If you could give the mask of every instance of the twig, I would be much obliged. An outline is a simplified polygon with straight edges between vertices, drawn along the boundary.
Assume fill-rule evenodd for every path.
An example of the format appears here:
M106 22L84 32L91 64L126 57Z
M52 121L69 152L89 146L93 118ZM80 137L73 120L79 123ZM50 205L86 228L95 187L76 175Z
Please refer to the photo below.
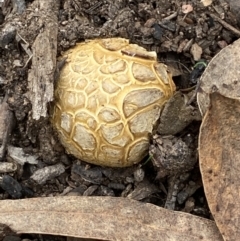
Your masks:
M211 13L208 14L213 18L213 19L217 21L221 24L224 26L222 27L224 27L232 32L239 37L240 37L240 31L229 24L227 23L223 20L215 15Z
M178 13L177 11L168 16L162 19L167 20L171 20L176 17L177 17Z
M188 66L186 66L182 63L180 61L170 60L165 60L161 62L165 63L169 63L174 62L172 63L177 63L186 69L188 73L191 73L191 70L186 67Z

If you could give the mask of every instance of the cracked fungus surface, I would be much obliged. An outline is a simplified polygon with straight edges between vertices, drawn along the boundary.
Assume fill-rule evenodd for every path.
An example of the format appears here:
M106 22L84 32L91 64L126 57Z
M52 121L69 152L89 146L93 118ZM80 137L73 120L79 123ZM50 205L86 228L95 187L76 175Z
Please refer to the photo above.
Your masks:
M121 167L129 166L141 161L148 151L149 139L149 133L151 133L159 117L162 108L164 104L172 95L175 90L175 86L170 75L165 65L157 62L156 52L148 52L143 48L134 44L129 44L128 40L120 38L113 38L109 39L101 39L88 41L79 44L65 53L63 57L67 57L67 61L60 73L59 79L56 85L52 122L58 133L60 141L69 153L82 160L94 164L106 166Z

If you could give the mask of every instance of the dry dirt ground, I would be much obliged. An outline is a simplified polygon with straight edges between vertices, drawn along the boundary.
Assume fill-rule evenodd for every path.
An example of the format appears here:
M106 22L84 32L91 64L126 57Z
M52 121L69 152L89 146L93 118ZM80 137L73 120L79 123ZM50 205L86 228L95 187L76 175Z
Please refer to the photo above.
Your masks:
M152 160L147 158L138 165L129 168L117 169L96 166L87 164L65 153L63 148L59 143L49 120L49 102L51 95L51 87L57 77L60 64L56 62L56 57L77 43L86 39L113 37L123 37L146 48L157 52L160 61L168 65L171 70L178 90L194 89L205 66L220 50L240 37L240 3L236 0L191 0L187 1L177 0L99 0L63 0L59 1L41 0L0 0L0 98L1 102L0 111L0 165L0 199L15 199L19 198L64 195L78 195L121 196L152 203L157 205L188 212L205 217L211 218L205 198L201 182L201 177L197 163L191 170L183 170L179 173L169 173L162 175ZM195 152L197 159L197 140L200 121L195 121L176 136L182 136ZM35 82L39 75L46 77L46 83L38 83L39 90L34 90ZM34 240L40 240L37 236L22 236ZM41 240L54 240L49 236ZM52 63L50 68L47 63ZM43 106L40 111L38 106Z

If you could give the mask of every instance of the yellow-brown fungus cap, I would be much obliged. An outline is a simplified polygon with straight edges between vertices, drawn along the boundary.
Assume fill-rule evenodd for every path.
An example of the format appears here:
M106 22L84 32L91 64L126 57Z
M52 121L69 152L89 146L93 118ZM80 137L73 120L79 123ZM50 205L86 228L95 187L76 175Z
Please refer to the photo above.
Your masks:
M67 57L67 61L60 73L60 77L56 84L54 108L52 120L53 124L57 131L62 145L66 148L67 152L84 161L99 165L117 167L123 167L132 165L139 162L148 153L149 139L149 133L151 133L159 117L162 108L164 104L172 95L175 90L175 86L170 75L165 65L157 62L157 57L155 52L149 52L137 45L129 43L128 39L118 38L92 40L79 44L65 53L63 57Z

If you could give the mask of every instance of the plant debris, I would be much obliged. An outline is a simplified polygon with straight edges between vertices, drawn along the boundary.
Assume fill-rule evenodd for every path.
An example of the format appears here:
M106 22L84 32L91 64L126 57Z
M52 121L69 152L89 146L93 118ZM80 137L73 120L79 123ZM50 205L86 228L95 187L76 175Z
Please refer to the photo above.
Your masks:
M150 203L158 206L185 212L211 219L212 217L204 192L199 167L193 164L197 161L197 142L201 117L197 109L196 94L202 116L208 110L210 101L209 94L215 91L228 98L238 99L239 70L239 40L232 44L240 35L240 4L238 0L193 1L141 0L121 1L63 0L59 1L51 0L46 1L36 0L0 0L0 98L1 102L0 129L0 184L0 199L9 204L9 199L31 197L54 196L103 196L126 197L141 200L141 204ZM179 108L190 116L185 123L175 125L179 127L173 131L174 138L186 142L186 150L190 150L194 157L191 168L183 168L177 172L168 171L165 177L157 178L162 169L155 165L150 155L137 165L124 169L99 167L85 163L67 154L59 142L49 120L50 114L50 103L53 99L54 84L57 79L60 66L56 60L66 50L87 39L118 37L129 39L131 43L140 45L150 51L156 51L159 61L167 65L172 73L183 104ZM196 224L199 232L195 240L201 240L202 225L194 221L201 219L191 216L189 224ZM99 224L107 217L94 214L92 218L99 218ZM170 226L167 235L173 235L174 224ZM196 69L196 63L205 63L202 68ZM208 227L215 225L210 221L204 219ZM221 225L221 221L216 221L221 231L225 232ZM28 239L33 240L39 236L29 235ZM220 59L214 57L219 53L224 55ZM201 79L200 74L209 62ZM44 209L44 201L37 204ZM33 209L32 218L38 216ZM220 238L213 236L213 240L223 240ZM87 207L93 212L95 206ZM135 221L126 226L137 225ZM180 231L187 234L188 228ZM176 116L172 118L171 123L175 122ZM125 200L130 204L134 200ZM56 205L62 206L55 199ZM87 228L91 227L88 219ZM147 219L151 216L146 212ZM63 231L65 224L60 226ZM157 129L153 134L159 134ZM158 215L158 222L162 220ZM162 224L169 224L166 220ZM72 217L67 220L73 221ZM163 161L158 157L159 162Z

